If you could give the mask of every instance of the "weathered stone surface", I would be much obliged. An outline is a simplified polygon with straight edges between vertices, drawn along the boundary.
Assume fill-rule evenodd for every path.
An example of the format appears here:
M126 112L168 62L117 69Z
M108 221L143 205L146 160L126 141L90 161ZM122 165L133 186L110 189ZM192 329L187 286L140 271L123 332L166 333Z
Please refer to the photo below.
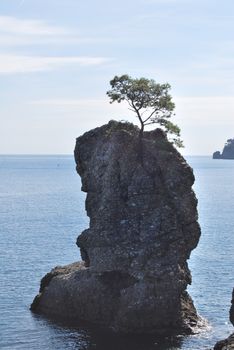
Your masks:
M218 151L214 152L213 155L213 159L234 159L234 139L228 139L223 149L222 153L221 153Z
M233 333L226 339L220 341L215 344L214 350L234 350L234 333ZM230 321L234 326L234 289L233 287L232 295L231 306L229 314Z
M74 264L64 268L56 268L42 280L41 290L32 307L34 311L60 318L72 319L77 325L86 322L124 333L189 333L197 324L199 319L191 299L186 290L187 285L191 283L191 277L187 262L191 252L197 245L201 233L197 220L197 202L192 188L194 177L191 169L183 158L168 141L164 133L159 129L144 133L142 141L139 140L139 129L131 124L112 121L108 124L90 131L77 139L75 154L78 172L82 180L82 190L87 192L86 208L90 221L90 227L81 233L77 240L84 263Z

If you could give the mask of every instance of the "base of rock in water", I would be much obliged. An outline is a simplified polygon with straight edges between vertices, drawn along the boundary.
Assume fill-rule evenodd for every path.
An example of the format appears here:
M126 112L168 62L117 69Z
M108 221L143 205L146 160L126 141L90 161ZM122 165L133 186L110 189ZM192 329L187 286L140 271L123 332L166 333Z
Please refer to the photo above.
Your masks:
M126 299L126 294L134 295L133 290L146 294L146 290L142 290L142 284L138 281L132 279L127 275L121 274L118 272L100 273L96 273L90 268L85 268L83 261L62 267L56 267L41 280L40 292L35 298L31 306L31 310L70 325L79 326L95 326L115 332L125 333L156 334L162 335L185 334L189 334L197 332L198 328L202 323L196 312L195 308L191 299L187 292L184 292L180 299L180 307L181 317L168 320L167 315L169 307L171 307L170 314L178 314L177 303L173 303L166 307L165 313L157 313L157 305L153 298L147 298L145 294L145 304L137 306L137 299L130 300L127 296L128 304L121 302L121 293L122 299ZM147 293L152 294L151 285ZM138 299L143 299L141 294Z

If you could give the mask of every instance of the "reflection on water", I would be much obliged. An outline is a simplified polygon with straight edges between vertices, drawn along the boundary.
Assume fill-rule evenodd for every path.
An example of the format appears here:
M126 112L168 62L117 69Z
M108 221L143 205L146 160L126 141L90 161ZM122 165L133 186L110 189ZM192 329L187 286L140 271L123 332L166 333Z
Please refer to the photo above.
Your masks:
M60 349L59 345L61 342L61 349L98 350L159 350L180 349L183 341L183 337L172 337L160 338L155 336L129 335L125 335L121 336L105 332L95 331L95 329L83 329L71 327L66 327L62 324L57 323L47 320L41 316L32 314L35 323L35 327L45 327L51 330L53 337L50 337L46 343L47 349L53 349L53 338L56 337L56 349Z

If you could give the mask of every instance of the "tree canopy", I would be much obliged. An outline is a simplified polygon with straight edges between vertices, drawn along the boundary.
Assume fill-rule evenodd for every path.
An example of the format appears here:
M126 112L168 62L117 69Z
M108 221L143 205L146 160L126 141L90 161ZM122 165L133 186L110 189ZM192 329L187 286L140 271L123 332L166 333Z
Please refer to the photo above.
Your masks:
M110 98L110 103L126 101L129 105L129 109L135 113L139 120L141 128L140 127L141 136L143 133L144 127L148 125L158 123L165 131L165 132L171 135L171 140L177 147L183 147L182 141L180 138L180 128L175 124L168 120L172 117L175 106L169 93L171 87L168 83L162 84L157 83L152 79L147 79L143 77L138 79L134 79L126 74L121 76L115 76L110 82L111 90L107 91L107 94Z

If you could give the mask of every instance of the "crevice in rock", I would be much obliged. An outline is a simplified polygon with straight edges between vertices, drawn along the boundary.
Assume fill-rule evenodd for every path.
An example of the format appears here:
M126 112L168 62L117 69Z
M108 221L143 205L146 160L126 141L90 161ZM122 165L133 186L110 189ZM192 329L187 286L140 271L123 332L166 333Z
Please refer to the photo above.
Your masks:
M98 279L107 287L111 289L114 293L118 292L119 294L121 290L124 289L128 288L138 282L138 279L126 272L124 272L116 270L111 270L113 271L104 271L103 273L99 274Z

